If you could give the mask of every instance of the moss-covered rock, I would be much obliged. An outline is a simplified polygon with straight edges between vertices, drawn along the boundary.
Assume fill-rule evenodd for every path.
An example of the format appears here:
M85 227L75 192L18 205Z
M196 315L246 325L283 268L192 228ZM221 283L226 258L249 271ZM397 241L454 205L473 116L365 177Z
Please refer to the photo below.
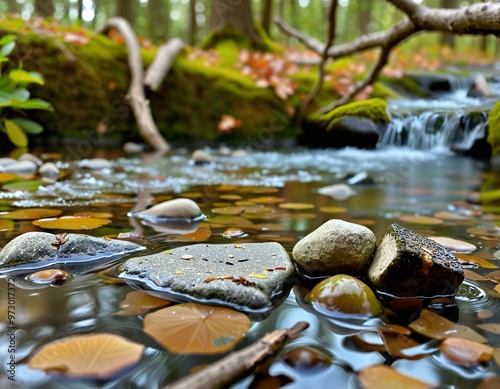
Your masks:
M492 149L492 156L494 157L500 155L500 100L494 106L490 112L488 118L488 131L487 142L491 145Z
M379 133L379 127L385 126L391 120L387 111L387 102L379 97L366 100L349 103L338 107L327 113L322 115L314 114L309 115L304 121L303 126L303 135L300 137L303 142L313 146L330 147L340 147L351 146L363 148L370 148L375 146L377 142Z

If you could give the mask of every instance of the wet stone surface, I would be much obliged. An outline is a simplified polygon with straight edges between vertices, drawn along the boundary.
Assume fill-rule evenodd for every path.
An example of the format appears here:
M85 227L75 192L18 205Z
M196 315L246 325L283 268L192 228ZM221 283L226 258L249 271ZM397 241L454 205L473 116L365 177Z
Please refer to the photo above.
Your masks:
M264 312L270 310L275 301L286 297L294 280L294 268L286 251L279 243L266 243L218 244L201 244L185 246L148 256L129 259L120 268L120 276L133 283L140 283L142 287L164 292L178 298L199 301L211 302L236 308L250 312Z
M79 234L56 235L44 232L28 232L17 237L8 243L0 252L0 272L22 271L31 269L47 267L56 263L77 265L80 263L88 266L90 262L101 260L115 260L129 253L144 249L144 247L131 242Z

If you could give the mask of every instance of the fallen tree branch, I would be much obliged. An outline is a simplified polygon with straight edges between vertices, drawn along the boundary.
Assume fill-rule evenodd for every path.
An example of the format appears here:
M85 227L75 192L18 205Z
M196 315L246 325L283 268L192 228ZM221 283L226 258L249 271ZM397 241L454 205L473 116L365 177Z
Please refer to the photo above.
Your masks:
M128 50L128 61L131 74L131 81L127 96L127 99L132 110L141 136L152 148L158 150L167 151L171 148L159 131L152 116L149 101L145 98L143 82L144 74L143 63L137 38L129 23L123 18L119 17L115 17L108 20L100 32L104 34L113 28L119 31L123 37Z
M257 365L281 349L286 341L295 339L303 331L308 327L308 323L304 322L299 322L292 327L286 329L276 330L267 334L262 338L249 346L239 351L232 353L218 361L201 370L164 387L164 389L212 389L225 387L236 380L253 370Z
M153 61L147 70L144 79L144 85L153 91L157 91L171 67L179 51L183 49L185 45L180 38L173 38L159 47L155 57Z
M319 110L318 113L325 113L338 106L346 103L367 86L375 82L378 76L388 62L391 51L400 43L420 31L433 31L450 32L456 34L483 35L489 34L500 35L500 2L486 2L476 3L460 9L448 9L430 8L416 3L411 0L386 0L405 13L409 18L395 24L392 28L386 31L367 34L351 42L335 46L324 45L319 41L288 25L280 17L273 20L283 32L298 39L310 49L319 54L328 53L328 57L336 59L378 47L380 47L381 51L377 61L368 73L363 81L356 86L352 91L338 100Z

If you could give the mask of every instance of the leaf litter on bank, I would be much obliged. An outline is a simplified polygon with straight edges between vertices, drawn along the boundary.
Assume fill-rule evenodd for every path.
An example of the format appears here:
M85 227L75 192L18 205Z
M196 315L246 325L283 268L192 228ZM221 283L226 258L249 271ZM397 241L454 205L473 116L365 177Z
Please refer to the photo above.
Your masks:
M120 336L108 333L75 335L52 342L41 347L29 360L28 364L30 368L43 370L47 372L56 371L71 377L108 379L122 370L138 362L143 354L144 346L126 339Z
M144 331L171 352L182 354L214 354L221 353L231 350L248 332L250 325L250 321L246 315L228 308L204 305L193 303L183 303L147 314L144 320Z

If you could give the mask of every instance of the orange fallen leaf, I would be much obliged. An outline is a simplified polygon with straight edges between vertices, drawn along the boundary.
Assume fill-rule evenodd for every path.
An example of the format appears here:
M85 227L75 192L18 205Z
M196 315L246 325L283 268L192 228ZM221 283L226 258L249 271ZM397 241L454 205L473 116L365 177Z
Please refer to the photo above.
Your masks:
M57 209L43 208L27 208L23 209L18 209L13 211L0 213L0 219L25 220L33 220L37 219L53 217L58 215L62 213L62 211Z
M399 389L403 388L408 389L430 389L436 386L435 385L421 381L398 372L398 371L391 367L382 365L376 365L367 367L361 370L358 374L361 385L364 389Z
M472 366L488 362L491 358L493 354L493 348L487 345L465 339L457 338L446 338L440 346L440 352L448 359L453 362L463 366Z
M183 354L213 354L225 352L232 349L247 333L251 322L246 315L228 308L209 306L193 303L184 303L162 309L146 315L144 322L144 331L171 352Z
M57 371L72 377L88 377L105 379L113 376L122 370L138 362L143 354L144 346L128 340L120 336L108 333L80 335L70 336L50 343L41 347L30 359L28 364L31 368L44 370L48 372Z
M414 331L420 334L430 338L438 339L442 339L452 334L457 332L457 324L431 311L424 309L420 314L419 318L409 324L408 327Z
M144 291L133 291L128 293L125 299L119 305L122 310L118 311L116 315L126 316L127 315L139 315L147 312L152 309L157 308L164 307L172 303L171 301L150 295L150 294Z
M217 126L217 129L219 133L226 134L230 134L234 131L233 130L241 126L243 122L239 119L237 119L230 115L222 115L221 119Z
M57 218L48 218L36 220L32 222L32 224L46 229L52 229L75 230L85 230L98 228L111 222L111 220L107 219L94 218L90 217L68 216Z

